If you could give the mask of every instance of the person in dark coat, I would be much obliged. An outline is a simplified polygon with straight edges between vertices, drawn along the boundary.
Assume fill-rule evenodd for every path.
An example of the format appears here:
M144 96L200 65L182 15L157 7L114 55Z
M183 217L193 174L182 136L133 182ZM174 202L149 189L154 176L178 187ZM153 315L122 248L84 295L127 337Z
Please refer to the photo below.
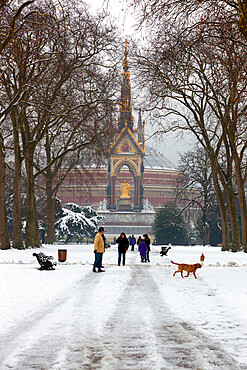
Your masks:
M141 258L141 262L146 262L146 259L147 247L144 241L144 239L141 239L141 241L139 245L139 249Z
M123 256L123 267L125 264L125 256L127 249L128 251L129 245L129 241L124 232L123 231L117 239L116 242L118 245L118 266L120 266L121 262L121 256Z
M129 242L131 246L131 251L134 251L134 247L136 243L136 237L135 239L134 235L132 235Z
M148 234L144 234L143 237L144 237L144 241L146 245L147 249L145 261L146 263L147 261L150 262L149 256L150 248L150 244L151 242L149 236L148 238Z

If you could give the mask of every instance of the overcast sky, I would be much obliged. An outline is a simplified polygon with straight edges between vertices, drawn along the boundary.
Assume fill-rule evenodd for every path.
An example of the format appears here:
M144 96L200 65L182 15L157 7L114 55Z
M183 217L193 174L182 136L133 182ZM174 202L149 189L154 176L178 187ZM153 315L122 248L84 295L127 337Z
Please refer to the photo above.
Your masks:
M123 43L126 38L136 38L137 36L143 38L145 33L137 32L136 27L136 16L127 8L125 0L85 0L90 6L93 12L100 11L104 10L109 12L115 18L118 25L123 36ZM158 142L156 138L148 139L152 132L153 128L150 121L147 118L146 123L146 133L147 135L146 140L146 144L155 148L163 152L166 157L176 165L179 158L178 152L183 152L188 150L191 142L191 138L185 137L181 138L181 135L176 133L172 133L165 135ZM137 120L138 114L134 112L135 125L137 124ZM131 77L131 63L130 65L130 79Z

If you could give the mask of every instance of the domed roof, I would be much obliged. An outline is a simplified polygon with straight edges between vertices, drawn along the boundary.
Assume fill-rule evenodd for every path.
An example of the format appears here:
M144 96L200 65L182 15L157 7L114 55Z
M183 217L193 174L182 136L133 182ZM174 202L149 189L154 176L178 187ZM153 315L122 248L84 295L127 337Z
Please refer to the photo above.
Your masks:
M176 166L169 160L165 157L163 153L151 147L147 146L145 146L144 166L144 168L155 169L176 169Z

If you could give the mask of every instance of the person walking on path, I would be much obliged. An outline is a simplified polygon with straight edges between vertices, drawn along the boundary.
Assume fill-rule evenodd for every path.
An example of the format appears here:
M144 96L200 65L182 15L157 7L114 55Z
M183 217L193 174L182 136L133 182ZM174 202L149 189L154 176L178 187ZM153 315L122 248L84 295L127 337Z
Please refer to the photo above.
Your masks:
M98 268L98 272L104 272L106 271L102 269L102 260L103 254L105 251L105 245L104 228L102 227L101 226L98 230L98 232L95 237L94 243L94 247L95 259L93 267L93 272L97 272L96 269L97 268Z
M136 240L133 234L130 239L131 251L134 251L134 247L136 243Z
M146 257L147 247L144 241L144 239L141 239L141 241L139 245L139 249L141 258L141 262L146 262Z
M129 247L129 243L128 238L127 238L125 233L123 231L117 239L116 242L118 245L118 266L120 266L121 262L121 255L123 258L123 266L125 266L125 257L126 251L127 251Z
M138 250L139 252L139 245L141 241L141 236L139 236L137 242Z
M146 245L147 249L145 261L146 263L147 261L150 262L149 256L150 248L150 244L151 242L149 236L148 238L148 234L144 234L143 237L144 237L144 241Z

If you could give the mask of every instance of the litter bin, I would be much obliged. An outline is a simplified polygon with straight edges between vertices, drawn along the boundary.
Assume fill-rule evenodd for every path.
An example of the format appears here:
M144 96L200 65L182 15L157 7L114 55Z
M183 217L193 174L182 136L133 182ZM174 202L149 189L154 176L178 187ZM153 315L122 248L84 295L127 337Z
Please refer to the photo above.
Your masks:
M67 249L59 249L58 252L58 261L61 262L65 262L67 258Z

